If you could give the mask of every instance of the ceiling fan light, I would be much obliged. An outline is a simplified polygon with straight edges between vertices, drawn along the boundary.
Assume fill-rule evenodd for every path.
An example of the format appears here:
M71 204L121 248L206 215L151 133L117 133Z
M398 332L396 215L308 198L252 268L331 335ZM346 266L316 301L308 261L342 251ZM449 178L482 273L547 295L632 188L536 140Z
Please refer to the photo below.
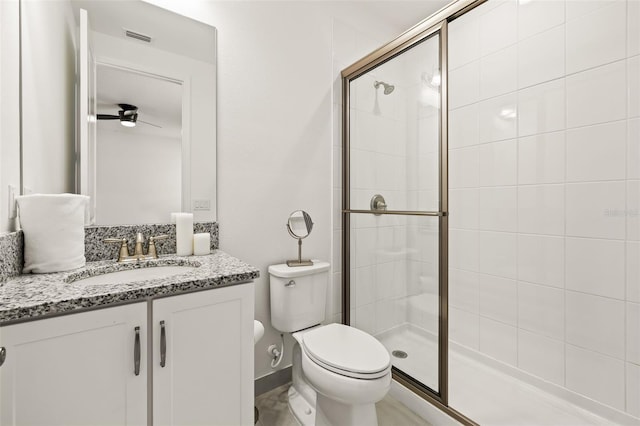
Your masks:
M127 127L135 127L138 115L137 112L132 111L132 112L128 111L124 111L123 110L119 111L119 116L121 125Z

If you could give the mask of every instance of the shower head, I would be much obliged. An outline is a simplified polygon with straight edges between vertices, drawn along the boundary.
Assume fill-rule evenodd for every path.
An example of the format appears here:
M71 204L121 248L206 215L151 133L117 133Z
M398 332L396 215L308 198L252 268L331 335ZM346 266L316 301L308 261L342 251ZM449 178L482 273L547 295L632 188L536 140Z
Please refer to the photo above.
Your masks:
M395 87L396 86L392 85L386 83L382 81L375 81L374 84L374 88L377 89L378 89L381 84L384 88L383 94L388 95L394 91Z

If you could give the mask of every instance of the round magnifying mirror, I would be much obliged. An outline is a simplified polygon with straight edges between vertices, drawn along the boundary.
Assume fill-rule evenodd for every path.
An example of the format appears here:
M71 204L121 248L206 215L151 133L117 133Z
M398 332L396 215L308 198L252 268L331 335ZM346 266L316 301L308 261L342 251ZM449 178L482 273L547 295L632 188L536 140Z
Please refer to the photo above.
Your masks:
M287 227L291 235L295 238L302 239L307 237L310 233L313 227L313 223L309 214L301 210L297 210L292 213L289 218L287 223Z
M304 266L314 265L312 261L307 259L305 260L302 259L302 239L306 238L310 233L313 227L313 223L309 214L302 210L298 210L291 213L287 223L287 228L290 235L298 240L298 259L291 260L287 260L286 264L291 267Z

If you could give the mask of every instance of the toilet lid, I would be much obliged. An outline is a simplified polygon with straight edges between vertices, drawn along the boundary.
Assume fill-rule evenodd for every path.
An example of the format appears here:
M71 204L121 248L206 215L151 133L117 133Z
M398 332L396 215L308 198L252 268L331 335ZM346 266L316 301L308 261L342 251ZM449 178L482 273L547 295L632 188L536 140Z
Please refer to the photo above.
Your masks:
M379 377L381 372L386 372L390 365L390 356L385 347L374 337L358 329L344 325L334 323L316 329L304 334L302 338L303 347L306 353L315 361L326 366L331 370L347 375L353 376L354 372L359 378L368 375Z

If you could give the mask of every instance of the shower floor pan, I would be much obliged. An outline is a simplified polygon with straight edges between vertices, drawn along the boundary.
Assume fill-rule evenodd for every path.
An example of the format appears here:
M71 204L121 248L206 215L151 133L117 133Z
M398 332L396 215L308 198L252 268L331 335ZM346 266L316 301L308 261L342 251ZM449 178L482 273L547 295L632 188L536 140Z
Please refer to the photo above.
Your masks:
M534 425L538 426L575 425L607 425L616 424L612 420L603 418L568 401L545 391L525 381L493 367L469 354L468 350L451 343L449 362L449 394L450 406L483 426L494 426ZM407 358L392 357L393 365L428 386L437 388L437 343L434 335L411 324L404 324L376 336L390 352L400 350L407 353Z

